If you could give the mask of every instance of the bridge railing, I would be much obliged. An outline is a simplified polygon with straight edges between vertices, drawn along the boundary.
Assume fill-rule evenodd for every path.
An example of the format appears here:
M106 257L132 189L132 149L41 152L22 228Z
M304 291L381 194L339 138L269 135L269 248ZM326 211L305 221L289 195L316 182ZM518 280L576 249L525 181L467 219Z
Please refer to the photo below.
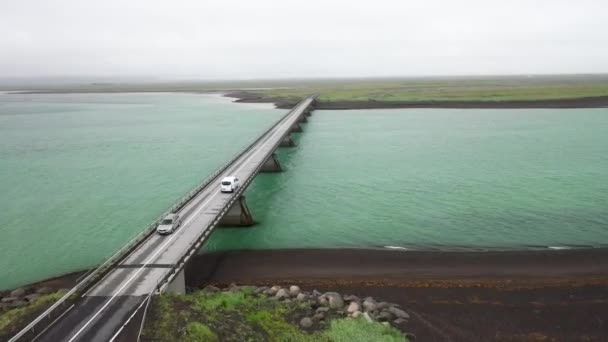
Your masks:
M197 252L205 241L209 238L211 234L234 204L239 199L261 169L264 163L260 163L256 168L231 197L231 198L220 210L213 221L206 226L194 242L191 243L187 251L179 260L172 269L159 283L157 287L157 292L163 292L168 285L179 273L193 254ZM265 133L256 140L252 147L275 127L283 122L292 112L291 110L289 113L276 123ZM272 154L274 150L278 147L285 136L290 133L287 129L271 148L268 157ZM313 100L317 97L314 95Z
M296 106L257 138L254 142L244 149L234 155L231 159L209 176L195 188L182 197L173 205L121 248L95 269L86 273L81 281L74 286L61 298L54 303L46 310L10 339L9 342L15 342L27 335L34 337L44 331L53 320L63 315L73 302L90 288L94 284L101 279L132 250L153 234L161 219L168 214L179 210L182 208L203 189L213 181L240 157L252 148L265 136L293 112L299 106ZM161 288L162 282L157 288Z

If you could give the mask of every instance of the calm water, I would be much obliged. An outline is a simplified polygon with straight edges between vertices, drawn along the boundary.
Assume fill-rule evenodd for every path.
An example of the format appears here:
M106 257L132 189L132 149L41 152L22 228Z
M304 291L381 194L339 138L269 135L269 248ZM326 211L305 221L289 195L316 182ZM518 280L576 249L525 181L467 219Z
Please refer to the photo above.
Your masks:
M406 248L516 248L608 245L608 109L572 110L425 110L316 111L297 139L299 147L279 150L280 160L288 172L258 176L246 196L258 225L251 229L223 229L214 234L206 249L362 246L388 246ZM0 289L95 265L144 227L172 203L232 156L285 112L266 105L231 104L228 100L212 96L180 94L94 94L86 95L0 95L0 226Z

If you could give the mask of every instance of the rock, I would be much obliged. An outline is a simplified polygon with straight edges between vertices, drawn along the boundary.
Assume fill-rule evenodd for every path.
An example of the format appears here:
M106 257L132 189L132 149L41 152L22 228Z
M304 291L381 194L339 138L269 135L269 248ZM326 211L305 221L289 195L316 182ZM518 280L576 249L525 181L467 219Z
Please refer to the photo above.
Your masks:
M300 326L304 328L309 328L313 325L313 321L312 319L308 317L303 317L300 322Z
M405 337L406 337L408 341L415 341L416 339L416 335L411 333L405 333Z
M365 299L362 305L363 307L365 312L373 311L377 309L377 305L375 301L369 297Z
M353 301L354 302L351 302L346 311L351 314L355 312L360 311L360 306L357 302Z
M28 302L22 300L18 300L20 301L17 301L10 303L10 307L13 308L17 308L25 306L29 305L28 304Z
M389 322L383 321L385 322L382 322L383 325L388 326L389 326Z
M315 289L314 289L312 293L313 296L317 297L321 296L321 293Z
M29 303L30 301L30 303L34 301L39 297L40 297L40 294L33 293L35 294L26 295L25 298Z
M55 290L51 288L47 287L41 287L35 292L42 295L53 293L55 292Z
M322 295L327 298L330 308L339 309L343 307L344 306L344 302L339 294L335 292L326 292L326 293Z
M24 295L25 295L26 291L25 288L18 288L12 291L11 290L10 296L13 297L20 297Z
M379 302L381 303L377 303L376 308L377 310L381 310L389 307L390 306L388 302Z
M410 319L409 318L411 317L405 311L395 307L389 307L388 311L398 318Z
M377 320L384 322L389 321L393 319L393 315L389 312L387 311L383 311L377 316Z
M328 304L328 298L322 295L318 297L317 301L319 305L324 306Z
M287 290L285 289L280 289L275 295L275 297L280 299L283 298L289 298L289 294Z
M270 288L265 290L264 289L263 294L270 296L273 296L274 295L272 290Z
M407 320L403 318L398 318L394 320L393 323L399 325L405 323L407 323Z
M272 296L273 295L274 295L282 288L279 286L274 286L270 288Z
M266 290L269 290L269 287L265 286L260 286L262 287L257 287L254 291L255 294L260 294L265 293Z
M14 302L18 300L18 298L14 297L5 297L0 300L1 303L10 303Z
M305 293L301 293L301 292L297 294L296 300L301 301L303 301L307 299L307 295Z
M356 302L360 302L360 301L359 297L352 295L347 295L343 297L344 299L344 301L348 301L350 302L354 301Z
M324 320L325 317L323 313L317 313L313 315L312 319L315 321L320 321Z
M283 302L286 303L291 303L292 300L290 298L286 298L286 300L285 298Z
M329 311L330 309L327 307L320 307L316 309L316 312L319 313L324 313Z
M373 321L372 319L366 311L365 313L364 311L363 316L366 320L367 321L371 323Z
M209 285L204 288L203 287L203 291L213 293L219 292L221 290L217 287L212 285Z
M362 314L361 311L356 311L352 313L352 317L355 318L357 318Z
M301 291L299 287L294 285L293 285L289 287L289 292L291 296L297 296Z

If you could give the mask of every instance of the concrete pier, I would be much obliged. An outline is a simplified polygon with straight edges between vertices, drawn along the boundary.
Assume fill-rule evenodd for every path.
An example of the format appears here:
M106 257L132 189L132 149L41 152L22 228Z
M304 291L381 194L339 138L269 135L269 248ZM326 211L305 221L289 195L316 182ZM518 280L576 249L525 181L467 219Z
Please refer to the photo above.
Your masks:
M275 153L272 153L266 161L265 161L260 170L260 172L265 173L270 173L279 172L283 171L281 166L277 158Z
M307 123L308 121L307 117L305 116L307 115L302 115L299 120L299 123Z
M295 141L293 139L290 135L287 135L281 142L279 146L280 147L295 147L296 145Z
M184 294L186 293L185 278L185 269L182 269L173 279L168 285L165 292Z
M220 222L220 226L250 226L254 224L254 222L250 211L246 204L245 196L241 196L238 200L237 199L229 210L223 217Z
M291 128L291 132L301 132L303 131L299 123L297 123Z

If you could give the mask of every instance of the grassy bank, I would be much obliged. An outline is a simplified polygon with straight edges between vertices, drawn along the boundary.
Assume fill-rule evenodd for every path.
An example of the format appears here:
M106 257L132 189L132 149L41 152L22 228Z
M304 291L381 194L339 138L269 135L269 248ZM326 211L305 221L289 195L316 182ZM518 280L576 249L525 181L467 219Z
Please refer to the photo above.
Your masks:
M407 341L399 330L374 321L370 322L363 318L346 318L338 312L329 312L323 321L316 321L310 327L302 328L299 324L301 318L312 314L313 310L309 302L301 301L281 301L276 298L253 293L251 289L246 288L230 292L212 292L200 291L188 295L166 294L154 298L143 334L143 340L168 341L305 341Z
M8 310L0 314L0 341L8 340L9 337L15 334L26 325L34 318L45 310L64 295L67 291L59 291L54 293L43 295L37 298L31 303L25 306Z

